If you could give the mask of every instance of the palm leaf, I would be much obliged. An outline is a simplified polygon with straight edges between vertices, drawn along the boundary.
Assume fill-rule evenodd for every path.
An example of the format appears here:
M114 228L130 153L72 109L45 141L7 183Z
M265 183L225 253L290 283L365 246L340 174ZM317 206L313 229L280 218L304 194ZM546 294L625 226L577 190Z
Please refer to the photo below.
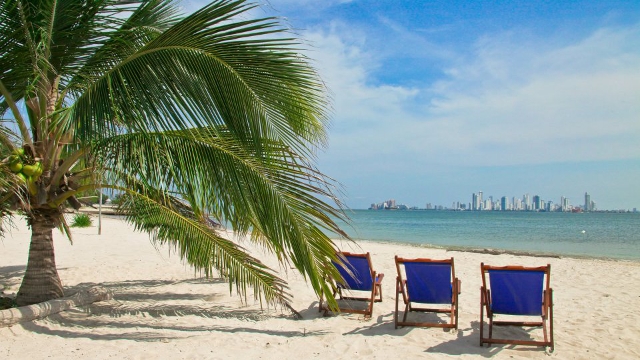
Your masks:
M242 235L250 234L251 238L275 254L281 262L290 261L308 279L319 294L325 292L321 284L323 278L339 276L331 265L336 249L332 241L321 229L347 237L333 218L345 220L343 213L320 200L319 196L333 196L331 181L323 177L287 147L274 143L263 146L269 156L258 157L245 149L242 142L235 140L230 133L220 129L216 132L225 136L213 136L211 129L191 129L183 132L127 134L110 138L95 145L96 161L104 168L113 169L111 183L118 181L115 177L123 173L137 179L147 187L173 191L188 203L194 214L212 216L222 223L228 223L232 229ZM324 294L330 299L332 294Z
M220 275L229 280L230 288L234 285L240 294L246 295L248 286L254 289L254 298L259 300L263 297L269 303L286 304L291 296L286 292L287 288L286 282L275 275L259 260L249 255L245 251L229 240L217 235L210 222L196 215L178 199L168 194L154 191L149 191L144 194L136 191L126 190L126 199L121 208L127 219L134 224L136 229L151 233L153 240L160 244L170 244L176 252L198 270L202 271L208 276L213 276L213 270L217 270ZM138 189L149 188L145 184Z
M189 127L218 126L223 124L243 142L259 147L265 138L283 141L300 153L310 149L304 142L324 143L327 101L322 83L304 59L293 51L298 44L292 39L273 40L263 39L264 35L276 35L284 32L269 19L262 19L233 23L227 21L229 17L247 11L251 8L240 1L234 2L215 2L181 21L103 75L78 97L73 107L74 116L78 124L78 136L84 139L114 135L120 126L132 131L166 131Z

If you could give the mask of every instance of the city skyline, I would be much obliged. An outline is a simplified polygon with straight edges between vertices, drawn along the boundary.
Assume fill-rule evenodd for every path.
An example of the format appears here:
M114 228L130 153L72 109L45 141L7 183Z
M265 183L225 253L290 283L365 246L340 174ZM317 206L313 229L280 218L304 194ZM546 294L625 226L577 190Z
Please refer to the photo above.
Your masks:
M530 193L526 193L521 196L503 196L495 197L491 194L485 198L483 190L472 194L469 202L453 201L450 206L427 202L423 208L413 205L401 203L392 198L379 203L371 203L368 209L378 210L387 209L410 210L408 209L433 210L453 210L476 211L547 211L551 212L560 211L564 212L579 211L589 212L594 211L620 211L637 212L637 207L629 208L621 208L599 209L596 202L592 200L591 194L585 192L583 198L578 201L573 202L570 198L564 196L560 196L559 201L548 200L536 195L531 196Z

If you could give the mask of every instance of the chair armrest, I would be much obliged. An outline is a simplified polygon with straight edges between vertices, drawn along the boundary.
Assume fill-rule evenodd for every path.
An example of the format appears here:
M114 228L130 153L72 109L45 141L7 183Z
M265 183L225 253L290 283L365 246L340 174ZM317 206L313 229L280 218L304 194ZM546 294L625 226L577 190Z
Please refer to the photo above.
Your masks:
M380 284L384 277L384 274L382 273L378 274L377 275L375 281L376 284Z

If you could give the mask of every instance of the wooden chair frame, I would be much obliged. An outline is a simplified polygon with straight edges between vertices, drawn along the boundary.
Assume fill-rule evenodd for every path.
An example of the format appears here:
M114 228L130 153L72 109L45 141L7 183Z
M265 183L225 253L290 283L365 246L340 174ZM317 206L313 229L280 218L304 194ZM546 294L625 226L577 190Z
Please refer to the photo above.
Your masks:
M362 254L346 252L340 252L337 256L342 257L348 262L348 258L363 258L367 260L372 282L371 290L355 290L347 288L338 282L334 282L334 298L338 295L337 300L344 300L367 301L368 305L366 309L362 310L345 307L339 307L340 312L362 314L367 318L372 316L373 308L374 303L382 301L382 290L381 283L384 277L383 273L378 274L373 269L370 254L369 252ZM361 293L368 292L367 296L354 296L352 293L347 296L342 292L346 290L350 292L355 291L360 291ZM323 298L320 296L319 305L319 312L324 311L325 316L329 310L326 306L323 306Z
M455 277L455 270L453 258L441 260L437 260L425 258L406 259L395 256L395 262L398 275L396 281L396 295L394 321L396 330L400 326L434 327L445 328L453 328L458 329L458 296L461 291L461 281ZM450 306L446 308L427 308L415 306L409 295L407 287L407 280L403 279L401 265L407 263L434 263L449 264L451 268L451 275L452 297ZM421 322L408 322L407 317L408 313L413 311L418 312L448 313L450 317L449 323ZM401 294L405 307L402 321L399 321L399 305L400 295Z
M552 290L550 286L550 265L538 267L508 266L493 266L481 264L482 281L481 294L480 340L480 347L484 344L508 344L538 346L550 347L550 351L554 351L553 326L553 311ZM494 321L495 314L492 310L491 301L491 289L487 287L486 275L489 270L537 271L545 272L543 296L541 300L541 321ZM510 326L533 327L542 327L544 336L544 341L508 339L493 338L493 326ZM485 311L488 319L488 337L484 338L484 315Z

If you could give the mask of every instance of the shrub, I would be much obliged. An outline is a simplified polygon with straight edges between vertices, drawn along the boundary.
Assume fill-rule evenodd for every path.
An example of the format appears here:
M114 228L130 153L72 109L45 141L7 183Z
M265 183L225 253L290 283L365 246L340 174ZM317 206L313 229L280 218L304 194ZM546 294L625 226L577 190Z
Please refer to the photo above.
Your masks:
M89 204L94 205L99 204L99 195L92 195L90 196L80 197L79 200L86 204ZM106 204L109 197L105 195L103 195L102 202L102 204Z
M76 214L73 219L73 221L71 225L71 227L89 227L92 225L92 221L88 214Z
M122 194L118 194L114 196L112 200L112 204L115 205L119 206L123 204L126 199L126 196Z

